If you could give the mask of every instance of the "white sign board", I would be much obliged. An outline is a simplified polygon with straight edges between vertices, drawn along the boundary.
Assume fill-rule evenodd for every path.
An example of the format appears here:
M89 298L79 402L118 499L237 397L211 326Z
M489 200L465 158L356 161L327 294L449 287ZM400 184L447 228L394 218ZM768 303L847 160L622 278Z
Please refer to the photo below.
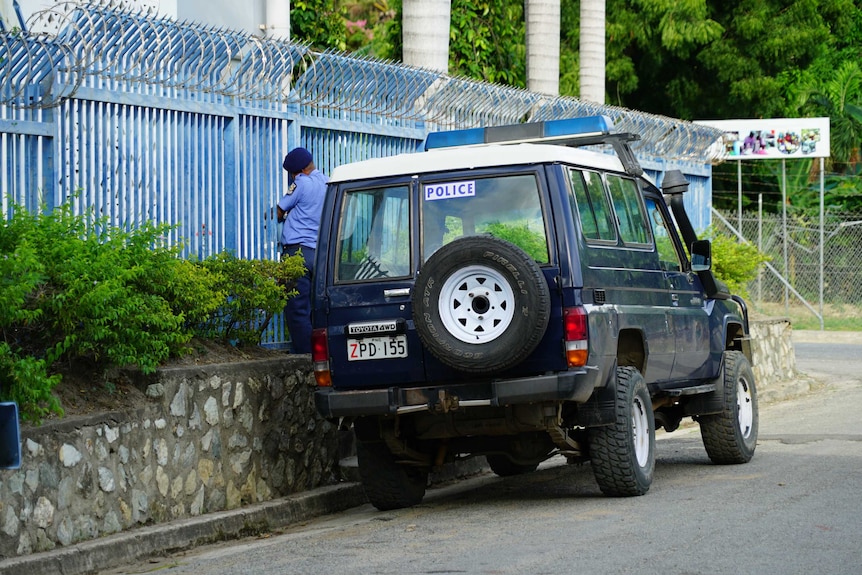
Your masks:
M830 157L830 130L829 117L824 118L785 118L763 119L715 120L696 121L695 123L721 129L725 132L721 143L724 147L727 160L791 159L795 158Z

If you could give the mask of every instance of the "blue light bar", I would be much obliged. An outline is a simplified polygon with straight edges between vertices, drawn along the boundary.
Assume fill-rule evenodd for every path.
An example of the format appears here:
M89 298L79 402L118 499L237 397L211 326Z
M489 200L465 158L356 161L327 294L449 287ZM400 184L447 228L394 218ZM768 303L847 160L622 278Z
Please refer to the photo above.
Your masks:
M613 121L607 116L594 116L501 126L482 128L474 128L430 133L426 138L424 150L463 146L468 146L495 143L509 143L542 142L552 143L556 140L575 140L579 138L603 136L613 133Z

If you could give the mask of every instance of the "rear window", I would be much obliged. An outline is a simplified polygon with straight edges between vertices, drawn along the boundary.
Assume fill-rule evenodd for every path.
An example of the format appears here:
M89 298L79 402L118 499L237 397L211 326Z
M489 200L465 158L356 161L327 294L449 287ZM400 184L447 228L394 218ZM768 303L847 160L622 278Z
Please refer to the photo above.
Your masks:
M336 281L369 280L373 279L405 277L410 275L410 246L409 187L405 185L350 191L345 194L338 232L338 259L336 267Z
M507 241L519 247L540 264L549 262L547 238L537 177L533 174L520 174L494 177L455 179L423 182L421 187L422 209L422 246L425 259L442 246L460 237L488 234Z

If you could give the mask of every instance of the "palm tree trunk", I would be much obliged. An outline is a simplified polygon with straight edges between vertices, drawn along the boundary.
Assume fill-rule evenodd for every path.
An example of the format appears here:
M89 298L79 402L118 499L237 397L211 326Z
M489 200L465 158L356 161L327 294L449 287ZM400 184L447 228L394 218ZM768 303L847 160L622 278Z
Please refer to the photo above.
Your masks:
M601 104L605 104L605 0L581 0L580 7L580 99Z
M448 73L449 32L450 28L451 4L450 0L404 0L402 7L403 63L407 65Z
M559 95L560 58L560 0L525 0L526 38L526 64L527 90L552 95Z

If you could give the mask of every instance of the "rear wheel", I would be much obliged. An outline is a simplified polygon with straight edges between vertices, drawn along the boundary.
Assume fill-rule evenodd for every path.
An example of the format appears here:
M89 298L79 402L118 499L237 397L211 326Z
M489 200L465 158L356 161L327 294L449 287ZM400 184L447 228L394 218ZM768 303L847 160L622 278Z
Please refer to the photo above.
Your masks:
M655 461L655 424L650 395L642 375L634 367L619 367L617 371L614 406L615 422L608 426L589 428L589 444L590 458L596 480L602 492L609 496L633 496L646 494L653 480Z
M409 507L420 503L424 496L429 475L427 468L413 467L399 464L384 442L380 441L363 441L359 440L356 447L360 478L366 495L373 506L382 511Z
M740 351L727 351L724 357L722 389L724 408L719 414L703 415L698 418L704 445L709 457L715 464L736 464L749 462L755 451L758 433L759 419L757 405L757 396L753 372L747 358Z

